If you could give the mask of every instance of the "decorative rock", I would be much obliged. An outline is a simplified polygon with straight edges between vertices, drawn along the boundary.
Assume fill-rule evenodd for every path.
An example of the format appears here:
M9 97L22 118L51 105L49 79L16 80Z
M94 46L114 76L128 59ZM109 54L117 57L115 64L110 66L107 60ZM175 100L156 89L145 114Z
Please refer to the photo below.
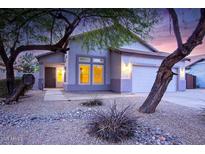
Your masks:
M161 136L159 137L160 141L165 141L167 139L163 136Z
M26 114L21 116L17 114L8 114L2 113L0 110L0 126L11 126L20 128L21 127L25 127L29 129L33 127L31 126L35 124L48 123L53 123L57 121L64 122L71 122L75 120L75 119L79 119L84 121L88 121L94 116L97 111L93 109L94 110L83 110L77 109L69 112L57 113L56 112L50 115L30 115ZM134 140L136 144L146 144L151 145L149 144L156 145L169 145L182 144L182 143L178 137L170 135L169 133L165 133L165 132L158 128L153 128L148 126L143 123L138 123L136 130L135 135L133 139ZM52 128L56 130L60 129L57 127Z

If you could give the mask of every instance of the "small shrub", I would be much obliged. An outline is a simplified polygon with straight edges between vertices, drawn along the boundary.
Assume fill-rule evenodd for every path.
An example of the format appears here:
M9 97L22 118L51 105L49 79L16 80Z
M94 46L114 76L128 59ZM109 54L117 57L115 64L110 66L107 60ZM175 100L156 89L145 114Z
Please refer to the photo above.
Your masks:
M91 100L86 102L81 103L81 105L90 107L95 106L102 106L103 105L102 101L98 99L93 99L95 100Z
M92 99L86 102L81 103L81 105L90 107L95 106L102 106L103 104L103 103L99 98L98 100L98 95L96 95L98 94L94 95Z
M137 126L137 118L135 117L136 118L129 116L131 115L129 111L128 113L129 106L125 108L122 110L117 110L117 107L115 103L112 107L110 107L108 112L97 112L93 119L91 121L88 125L88 134L109 142L116 143L132 138L134 136Z

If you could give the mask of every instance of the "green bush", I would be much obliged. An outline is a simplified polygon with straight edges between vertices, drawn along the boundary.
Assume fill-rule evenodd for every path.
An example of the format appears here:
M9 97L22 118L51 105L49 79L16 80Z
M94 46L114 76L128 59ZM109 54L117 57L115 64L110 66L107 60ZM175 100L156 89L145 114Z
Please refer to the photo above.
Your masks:
M0 97L4 97L8 95L8 93L6 79L2 79L1 81L0 79ZM18 86L21 82L21 78L16 78L15 81L15 88L18 87Z

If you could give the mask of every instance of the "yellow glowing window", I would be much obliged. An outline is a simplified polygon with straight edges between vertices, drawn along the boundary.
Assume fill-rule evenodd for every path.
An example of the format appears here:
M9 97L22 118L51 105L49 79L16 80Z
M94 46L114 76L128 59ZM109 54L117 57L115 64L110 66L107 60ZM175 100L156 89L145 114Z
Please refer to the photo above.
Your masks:
M103 65L93 65L93 83L96 84L103 84L104 80L103 82L104 69Z
M90 80L90 65L82 64L79 65L80 73L79 72L80 78L79 76L80 79L80 84L89 84Z
M64 78L64 69L62 68L57 68L57 82L63 82Z

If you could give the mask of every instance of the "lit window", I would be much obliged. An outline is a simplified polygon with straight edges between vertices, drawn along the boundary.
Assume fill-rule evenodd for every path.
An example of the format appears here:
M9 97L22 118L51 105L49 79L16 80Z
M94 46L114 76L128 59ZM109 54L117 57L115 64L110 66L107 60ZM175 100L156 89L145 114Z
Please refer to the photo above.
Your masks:
M92 60L88 57L79 57L79 62L81 62L90 63L91 61Z
M103 65L93 65L93 83L96 84L103 84L104 81L103 80L104 69Z
M86 64L88 65L84 64L80 64L79 67L79 78L80 84L89 84L90 82L90 65Z
M63 82L64 80L64 69L62 68L57 68L57 82Z
M104 59L102 58L93 58L93 63L104 63Z

